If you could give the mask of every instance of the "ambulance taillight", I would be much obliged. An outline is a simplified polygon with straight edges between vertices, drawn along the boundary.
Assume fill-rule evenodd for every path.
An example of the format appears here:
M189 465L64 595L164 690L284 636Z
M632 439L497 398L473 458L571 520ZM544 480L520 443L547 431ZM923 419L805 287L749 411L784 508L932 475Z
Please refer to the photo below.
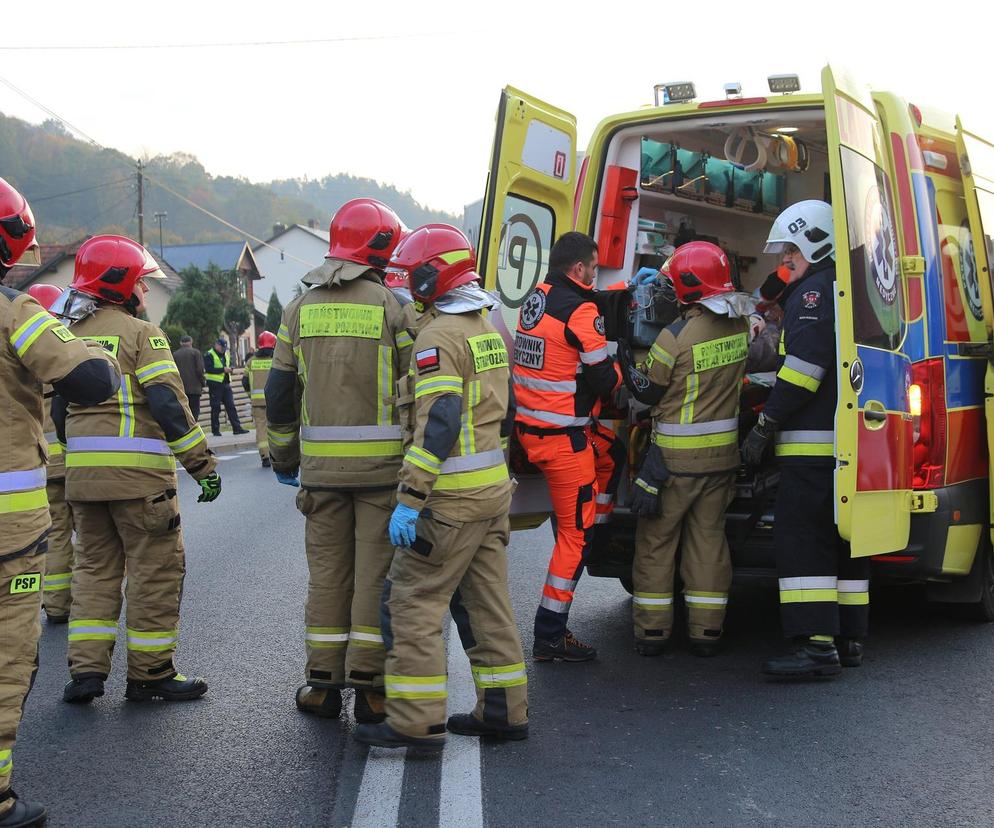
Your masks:
M915 489L928 489L940 487L944 484L944 472L946 444L947 415L945 401L945 384L943 360L939 358L915 363L912 370L912 383L909 390L909 408L913 418L914 440L913 457L914 467L913 485Z

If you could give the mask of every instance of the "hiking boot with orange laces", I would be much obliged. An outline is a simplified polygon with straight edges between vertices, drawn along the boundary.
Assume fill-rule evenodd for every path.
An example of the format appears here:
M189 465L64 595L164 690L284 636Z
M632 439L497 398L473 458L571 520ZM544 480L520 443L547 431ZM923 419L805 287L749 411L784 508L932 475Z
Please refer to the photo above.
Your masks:
M533 646L533 657L536 662L558 661L575 662L583 662L593 660L598 656L595 648L581 642L567 629L563 637L554 641L539 639L535 639Z

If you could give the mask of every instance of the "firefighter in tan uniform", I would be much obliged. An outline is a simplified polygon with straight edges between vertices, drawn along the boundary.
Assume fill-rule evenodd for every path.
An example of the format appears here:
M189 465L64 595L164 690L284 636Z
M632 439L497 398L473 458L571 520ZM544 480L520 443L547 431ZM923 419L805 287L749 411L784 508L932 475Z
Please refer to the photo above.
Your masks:
M405 329L401 306L382 280L382 271L400 236L400 220L388 207L371 199L356 199L341 206L330 224L330 248L325 264L303 277L312 287L285 309L266 390L270 453L278 481L294 486L301 485L296 504L306 518L305 543L309 572L308 594L305 608L306 684L297 690L296 705L301 711L328 718L340 717L343 687L356 687L354 713L358 722L382 721L384 648L379 615L379 598L393 552L387 531L402 454L401 430L394 404L394 383L407 371L413 339Z
M390 747L443 748L446 730L465 735L525 739L528 733L526 674L519 635L508 594L506 545L509 538L509 511L512 488L501 444L514 422L509 410L509 363L504 341L481 312L496 305L495 297L481 289L470 242L455 227L433 224L417 229L397 248L391 267L409 271L413 297L427 313L416 337L410 373L398 385L398 404L405 407L406 447L398 491L398 503L390 522L390 538L397 548L383 592L381 610L386 648L386 723L359 725L354 736L363 743ZM446 718L446 659L441 626L446 609L450 609L471 664L478 699L474 711Z
M85 703L103 694L116 638L122 599L121 587L126 575L127 699L138 701L154 698L175 701L197 698L208 690L203 679L180 676L172 663L178 640L180 600L185 564L177 494L176 460L202 485L201 501L212 501L220 492L220 482L202 430L194 421L168 341L159 328L136 317L143 310L144 279L162 274L142 245L121 236L98 236L88 239L77 251L73 282L63 298L59 314L72 321L72 333L100 343L118 358L123 379L118 395L98 406L70 406L67 419L56 401L52 408L57 430L66 437L66 493L76 516L81 546L75 569L69 630L69 665L71 677L62 697L69 703Z
M273 361L273 355L277 340L275 335L269 331L263 331L258 338L258 349L248 361L242 379L243 389L249 394L258 448L262 466L266 468L270 468L269 446L267 433L268 427L266 412L265 387Z
M18 798L10 788L15 736L37 665L41 601L50 518L46 494L42 383L50 383L63 398L82 404L94 404L116 392L120 381L115 361L98 348L78 339L29 296L0 285L0 381L5 409L0 423L0 519L0 828L42 825L47 815L42 805ZM0 279L14 264L36 252L34 221L29 207L17 191L0 178Z
M74 521L71 507L65 497L65 477L64 448L57 438L51 415L51 406L54 392L50 386L44 386L45 410L45 437L49 459L47 469L47 494L52 525L48 537L48 551L46 555L46 571L43 588L43 606L49 623L61 624L68 622L71 600L72 573L76 551L73 543ZM37 283L30 286L27 292L48 310L62 293L61 289L53 285Z
M718 246L705 242L691 242L680 247L668 263L669 275L683 309L682 318L661 331L643 367L635 367L621 348L627 385L637 399L652 406L653 426L652 442L634 486L633 514L638 515L633 573L633 616L637 651L644 656L660 655L671 633L673 621L673 589L677 551L681 549L681 573L691 649L698 656L714 656L721 636L732 572L723 515L734 494L734 477L740 462L737 443L739 399L748 347L748 308L737 299L727 256Z

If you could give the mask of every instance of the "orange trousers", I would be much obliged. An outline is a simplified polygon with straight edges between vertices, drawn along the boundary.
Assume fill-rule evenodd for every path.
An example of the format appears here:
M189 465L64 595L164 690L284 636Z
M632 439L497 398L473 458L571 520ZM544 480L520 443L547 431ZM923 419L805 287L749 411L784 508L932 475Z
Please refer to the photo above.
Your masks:
M587 437L594 451L596 484L595 507L595 524L606 524L614 510L615 497L626 460L626 449L614 432L595 420L587 429Z

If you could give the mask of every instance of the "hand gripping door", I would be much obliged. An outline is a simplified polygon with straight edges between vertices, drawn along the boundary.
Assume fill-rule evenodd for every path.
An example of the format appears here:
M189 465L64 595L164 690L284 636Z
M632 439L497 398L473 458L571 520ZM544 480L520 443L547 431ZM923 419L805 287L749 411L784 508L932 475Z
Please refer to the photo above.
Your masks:
M978 286L988 338L991 342L985 382L985 409L987 424L988 458L994 458L994 397L994 342L991 337L994 326L994 307L992 303L994 284L991 266L994 261L994 145L964 129L958 117L956 123L957 148L963 179L965 197L978 279ZM994 541L994 487L990 487L991 536Z
M850 541L853 558L904 550L910 535L913 433L908 394L911 362L902 351L906 328L900 244L895 228L894 201L882 128L868 90L829 66L822 72L836 247L837 380L839 393L835 433L836 444L835 507L840 536Z

